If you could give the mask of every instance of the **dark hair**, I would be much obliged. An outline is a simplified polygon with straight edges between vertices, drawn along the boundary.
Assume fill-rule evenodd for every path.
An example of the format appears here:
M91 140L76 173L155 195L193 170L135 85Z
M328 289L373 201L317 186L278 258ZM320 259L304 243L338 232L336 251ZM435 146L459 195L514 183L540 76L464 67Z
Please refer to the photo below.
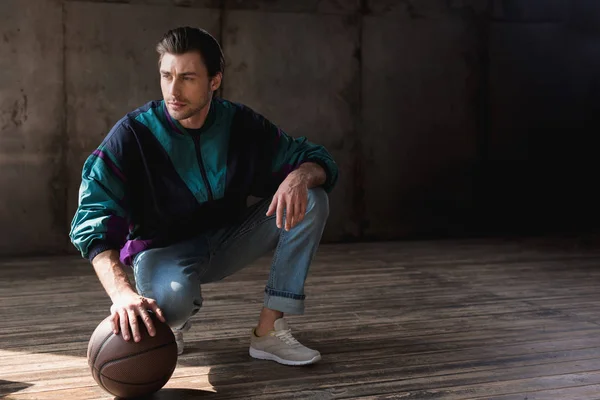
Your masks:
M187 52L194 51L199 52L204 62L208 72L209 77L213 77L218 73L224 73L224 56L221 47L215 38L206 31L202 29L189 27L179 27L168 31L158 43L156 49L160 56L159 63L161 62L162 58L165 53L176 54L183 54Z

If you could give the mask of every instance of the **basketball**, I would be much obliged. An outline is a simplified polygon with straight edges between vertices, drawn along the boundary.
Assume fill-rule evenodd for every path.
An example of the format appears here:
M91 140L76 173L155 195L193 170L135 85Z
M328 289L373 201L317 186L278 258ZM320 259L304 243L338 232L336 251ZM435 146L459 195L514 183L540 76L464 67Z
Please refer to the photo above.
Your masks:
M130 341L125 341L120 332L115 336L108 316L97 327L91 336L88 346L87 355L88 363L94 379L100 387L112 395L123 398L128 398L148 395L161 389L171 377L175 369L177 361L177 348L174 335L168 325L160 321L153 313L149 312L157 334L153 337L148 334L147 329L140 317L138 317L141 340L136 343L131 336Z

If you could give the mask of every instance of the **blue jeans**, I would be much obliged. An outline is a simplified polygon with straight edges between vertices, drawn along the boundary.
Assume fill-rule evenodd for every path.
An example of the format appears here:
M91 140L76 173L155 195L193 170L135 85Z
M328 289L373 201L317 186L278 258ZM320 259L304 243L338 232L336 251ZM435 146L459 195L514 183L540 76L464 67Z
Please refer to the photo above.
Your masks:
M139 294L156 300L171 328L182 327L188 319L199 311L202 305L201 284L218 281L236 272L275 248L264 296L264 307L292 314L304 314L304 285L311 263L319 245L329 212L328 194L321 188L309 189L305 218L289 232L276 227L275 215L267 217L266 213L272 199L265 199L250 207L241 225L231 226L166 247L149 249L138 254L133 261L133 265L136 287Z

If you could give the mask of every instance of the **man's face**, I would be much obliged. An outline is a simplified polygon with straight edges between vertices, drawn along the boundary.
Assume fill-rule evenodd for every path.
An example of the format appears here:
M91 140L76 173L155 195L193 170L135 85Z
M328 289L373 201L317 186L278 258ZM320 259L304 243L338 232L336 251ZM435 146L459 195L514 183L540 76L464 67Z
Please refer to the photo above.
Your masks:
M206 67L203 62L199 52L190 52L177 55L165 53L160 63L161 85L162 94L170 114L174 119L180 121L195 117L201 113L199 112L208 106L213 92L220 86L220 74L213 78L209 78Z

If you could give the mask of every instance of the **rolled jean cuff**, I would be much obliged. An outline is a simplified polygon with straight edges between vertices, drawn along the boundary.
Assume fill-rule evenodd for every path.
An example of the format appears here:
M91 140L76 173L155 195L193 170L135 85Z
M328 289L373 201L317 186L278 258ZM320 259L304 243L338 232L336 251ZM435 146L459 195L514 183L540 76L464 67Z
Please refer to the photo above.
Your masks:
M267 287L265 288L264 307L290 314L304 314L304 302L305 296L282 291L275 290Z

